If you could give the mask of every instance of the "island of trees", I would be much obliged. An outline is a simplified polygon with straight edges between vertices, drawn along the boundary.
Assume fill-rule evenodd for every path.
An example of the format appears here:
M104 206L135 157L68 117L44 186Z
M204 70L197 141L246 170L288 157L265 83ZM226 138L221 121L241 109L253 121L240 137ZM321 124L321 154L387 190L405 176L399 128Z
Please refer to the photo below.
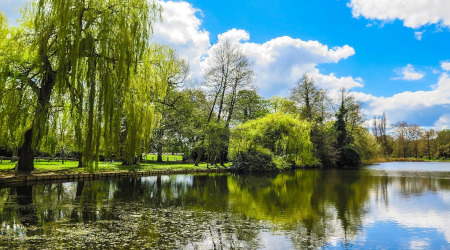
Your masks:
M156 152L158 161L162 161L163 153L177 153L182 155L184 161L197 165L202 161L212 165L223 165L231 161L231 168L242 170L269 170L302 167L357 167L381 157L448 158L450 154L450 130L436 131L405 122L389 125L385 114L373 119L372 128L366 128L362 110L362 103L358 102L348 90L343 89L335 96L320 88L308 74L302 75L287 98L277 96L267 99L259 95L253 84L254 74L251 62L235 43L228 41L215 44L201 84L190 84L188 62L180 58L172 48L151 41L152 25L161 20L161 8L155 1L135 0L125 2L116 0L87 1L73 0L38 0L24 7L24 16L19 26L10 26L4 14L0 13L0 155L8 156L17 161L18 170L28 172L34 169L34 157L43 155L76 158L80 166L92 172L97 169L99 161L120 161L125 165L138 165L147 153Z

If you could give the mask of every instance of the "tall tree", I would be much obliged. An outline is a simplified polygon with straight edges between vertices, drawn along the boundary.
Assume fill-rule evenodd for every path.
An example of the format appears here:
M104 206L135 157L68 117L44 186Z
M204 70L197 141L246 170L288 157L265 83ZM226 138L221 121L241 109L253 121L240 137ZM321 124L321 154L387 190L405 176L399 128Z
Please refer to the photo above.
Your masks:
M223 40L214 46L212 55L204 77L206 86L210 89L211 103L210 109L207 121L208 130L216 136L220 136L225 144L216 146L223 147L219 150L213 150L210 152L218 152L221 163L222 165L227 154L229 137L229 129L230 123L234 117L234 113L236 104L239 100L239 92L244 89L251 88L254 73L250 62L245 54L240 50L239 45L228 40ZM195 165L197 166L203 154L203 147L201 146ZM217 126L209 124L210 122L223 123L223 125ZM212 128L216 128L223 132L216 131ZM215 115L216 119L212 119ZM217 145L215 143L209 145ZM225 127L222 130L221 126Z
M336 133L336 148L338 151L338 155L337 167L356 167L360 166L361 162L361 158L359 154L354 147L353 143L354 141L354 132L359 128L358 124L361 120L361 113L359 109L360 106L354 102L352 97L348 95L348 91L342 88L340 98L340 103L338 112L336 114L336 120L334 124Z
M376 139L378 143L382 146L383 154L385 156L392 154L392 147L389 143L387 131L387 117L385 112L384 111L382 116L373 116L372 132Z
M248 90L244 89L244 90L239 91L237 99L238 99L235 110L235 119L237 123L244 123L250 120L256 119L266 115L269 111L269 102L262 97L254 90Z
M409 129L410 137L413 145L413 149L415 158L418 158L419 150L419 145L421 137L423 136L424 130L423 128L416 124L410 124Z
M113 124L119 122L123 113L117 112L124 103L122 96L128 91L139 64L148 49L148 40L152 31L152 25L160 15L160 7L155 1L137 0L126 1L112 0L91 1L87 0L39 0L29 4L25 10L24 23L18 28L22 33L21 39L26 44L24 53L30 55L26 60L14 64L17 74L5 73L9 76L3 80L10 83L24 81L32 91L36 101L30 124L25 132L18 165L20 171L30 171L34 169L33 162L34 153L42 137L44 128L47 123L52 97L70 92L72 101L78 105L76 112L80 117L78 123L85 122L84 131L78 131L78 137L84 135L83 164L89 168L98 159L101 131L102 127L118 127ZM105 143L108 143L111 138L107 137Z
M311 136L311 140L314 146L313 151L315 157L319 159L322 165L329 166L334 165L336 152L333 143L332 137L334 136L331 132L331 128L327 122L330 117L330 110L329 99L327 98L326 91L321 89L315 84L314 79L304 73L303 78L298 81L296 86L291 90L290 99L296 103L300 111L300 117L309 121L312 123Z
M154 130L152 137L152 141L155 145L157 152L157 161L162 162L163 147L167 145L170 141L173 141L177 138L182 126L187 124L187 116L192 114L190 107L186 102L188 102L187 94L180 90L180 84L186 79L188 72L188 64L183 60L179 59L174 50L166 47L166 51L167 59L165 68L167 68L166 73L167 89L164 97L157 101L156 106L157 111L160 115L161 119L159 123L159 127Z
M428 157L428 159L431 159L433 154L432 155L432 150L434 142L436 137L436 133L434 129L430 129L425 131L423 135L423 136L426 141L426 153Z
M401 121L394 124L394 131L396 135L396 141L401 155L405 158L410 156L409 153L409 147L414 137L413 130L410 128L414 126L414 125L409 124L405 121Z
M124 114L125 122L122 127L122 131L124 131L123 156L123 164L137 164L143 152L147 151L154 128L163 114L155 108L165 102L168 88L172 88L186 77L188 69L183 60L178 59L175 51L167 46L153 44L144 56L143 63L139 65L137 73L133 75L129 90L124 94Z
M313 79L305 73L302 78L298 81L296 86L291 90L290 99L296 103L301 109L301 117L310 121L316 120L319 121L323 121L325 118L325 114L326 106L325 108L326 95L326 91L321 89L316 86Z
M437 156L440 158L446 159L450 157L450 129L443 129L437 133L436 143L437 145Z
M335 127L337 135L336 142L336 146L338 149L342 149L342 148L350 143L348 134L347 129L346 118L348 111L347 106L346 108L345 101L344 92L342 92L341 95L341 103L339 107L339 109L336 115L336 118Z

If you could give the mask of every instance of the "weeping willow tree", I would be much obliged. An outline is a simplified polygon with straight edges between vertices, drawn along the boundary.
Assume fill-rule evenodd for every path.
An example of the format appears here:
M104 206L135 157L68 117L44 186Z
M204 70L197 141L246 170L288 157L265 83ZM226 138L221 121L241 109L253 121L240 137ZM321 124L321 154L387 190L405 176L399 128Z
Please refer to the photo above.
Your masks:
M2 80L0 86L11 85L15 88L22 83L31 92L29 98L34 100L31 113L26 122L26 130L23 134L23 138L18 166L20 171L30 171L34 169L33 162L35 151L45 132L50 112L56 99L70 102L72 123L75 128L76 145L82 156L82 165L91 170L98 159L102 137L105 144L118 145L123 117L129 116L129 112L123 111L131 106L126 104L128 92L136 88L136 75L145 61L145 56L149 51L149 38L152 32L152 25L160 16L161 9L156 1L138 0L39 0L31 3L25 8L23 22L16 31L22 35L17 38L25 47L16 47L15 50L25 50L28 57L14 63L12 67L2 68ZM5 43L18 43L9 37ZM136 122L130 118L128 124ZM2 44L2 48L10 46Z
M276 113L239 125L233 130L230 143L230 158L233 159L241 152L258 152L269 155L273 158L273 163L279 167L283 168L292 165L302 166L313 165L317 160L313 157L312 150L312 144L310 140L310 134L311 126L309 122L296 119L289 115L280 113Z
M13 154L12 162L18 154L18 150L23 140L23 133L30 124L29 117L31 113L32 105L35 100L25 78L20 73L15 66L17 62L21 62L30 58L28 50L24 48L25 46L23 39L20 39L22 33L18 30L13 29L8 27L8 22L5 16L0 11L0 101L0 146L10 150Z
M123 164L133 164L138 163L139 157L143 151L148 149L152 135L153 129L159 122L162 114L156 111L156 105L163 103L169 84L173 84L186 77L187 67L186 63L178 58L174 50L167 46L153 44L147 51L144 56L142 63L138 66L137 73L133 75L129 89L124 93L124 123L121 128L124 133L124 143L122 144L123 160Z

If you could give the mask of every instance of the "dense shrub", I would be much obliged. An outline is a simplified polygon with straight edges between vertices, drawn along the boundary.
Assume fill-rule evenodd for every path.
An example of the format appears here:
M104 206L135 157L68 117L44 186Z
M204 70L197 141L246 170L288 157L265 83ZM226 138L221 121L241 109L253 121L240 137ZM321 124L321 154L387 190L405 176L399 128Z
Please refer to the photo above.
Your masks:
M289 115L278 113L267 115L261 118L247 122L238 126L232 131L230 143L229 154L234 163L238 157L242 157L242 152L254 152L254 150L264 154L272 156L271 162L281 169L288 168L292 166L310 166L317 162L312 153L313 148L310 139L311 126L309 122L303 120L299 120Z
M236 157L234 158L232 167L230 168L240 171L248 172L259 171L269 171L277 169L275 164L272 161L272 155L270 154L259 151L253 148L250 148L246 151L237 153Z
M338 167L345 168L355 168L361 166L361 158L359 154L352 145L347 145L342 148L339 155L338 166Z

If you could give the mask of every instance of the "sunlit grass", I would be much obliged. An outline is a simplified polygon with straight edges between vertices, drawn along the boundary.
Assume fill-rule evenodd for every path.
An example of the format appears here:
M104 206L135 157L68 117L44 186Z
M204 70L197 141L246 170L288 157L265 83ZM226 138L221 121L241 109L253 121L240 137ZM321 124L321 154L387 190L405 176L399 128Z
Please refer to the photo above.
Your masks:
M182 156L180 155L162 155L162 160L165 161L182 161ZM148 154L144 156L144 159L148 161L156 161L157 159L157 155L155 154Z
M193 163L183 163L174 161L170 162L165 161L160 163L154 162L148 163L142 163L138 165L129 165L125 166L120 162L99 162L98 168L95 172L104 172L127 171L155 171L164 170L168 171L173 170L203 170L208 168L218 168L215 166L207 165L206 163L202 163L195 167ZM32 173L47 173L51 172L72 173L83 173L88 172L82 167L78 167L78 161L65 161L63 165L61 161L45 161L43 160L35 162L35 171ZM10 174L14 173L14 167L17 162L13 163L8 160L4 160L0 165L0 174ZM225 165L227 168L228 164Z
M393 162L450 162L450 159L438 159L434 158L430 159L426 158L416 158L412 157L408 158L391 158L382 157L374 159L373 159L371 163Z

